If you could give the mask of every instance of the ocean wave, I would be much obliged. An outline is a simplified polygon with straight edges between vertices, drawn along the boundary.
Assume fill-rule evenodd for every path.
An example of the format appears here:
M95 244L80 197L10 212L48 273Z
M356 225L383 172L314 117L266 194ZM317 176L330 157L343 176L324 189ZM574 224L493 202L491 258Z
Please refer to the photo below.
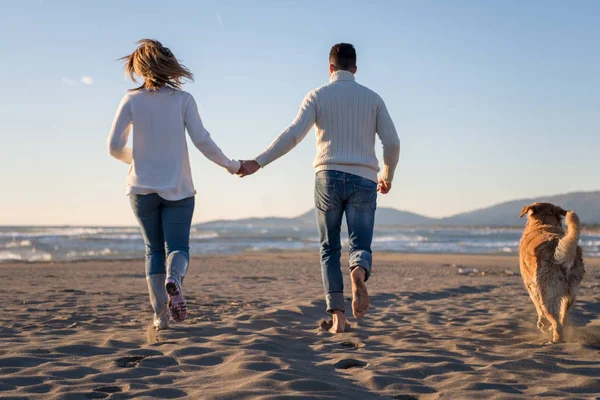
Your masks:
M4 247L5 248L12 248L27 247L31 247L32 245L31 241L30 240L26 240L14 241L14 240L10 242L5 244Z
M313 249L318 247L314 245L311 246L307 243L302 242L290 241L285 241L283 242L278 242L258 243L254 244L249 250L253 252L267 251L282 250L298 250Z
M20 254L15 253L7 251L0 251L0 261L18 261L22 259Z
M373 241L374 243L391 242L409 242L413 243L416 242L420 243L425 242L429 240L426 236L421 236L393 235L388 235L386 236L380 236L374 237Z
M31 251L27 253L18 253L6 251L0 251L0 262L18 261L37 262L47 262L52 260L53 258L51 254L44 252L39 252Z
M470 230L470 235L475 236L488 236L500 234L506 234L506 233L510 234L517 233L521 234L522 229L510 228L491 228L482 228L474 229Z
M139 233L135 234L113 233L115 234L110 234L88 235L83 235L78 238L85 240L140 240L144 237Z
M214 239L219 238L220 235L214 232L209 232L207 233L192 233L189 237L193 240L201 240Z
M71 259L76 258L85 258L92 257L105 256L109 256L113 253L111 249L107 248L104 248L104 249L97 251L92 250L88 251L81 252L71 251L66 254L66 257Z
M586 240L581 240L580 245L586 247L600 247L600 240L590 240L584 241Z
M66 227L62 228L58 227L41 227L39 228L25 228L21 230L5 231L4 232L0 231L0 237L19 238L35 238L51 236L73 237L92 236L102 234L121 233L139 233L139 228L99 228L77 227Z
M485 248L506 248L504 247L514 248L519 246L519 241L501 241L493 242L495 241L489 242L480 242L460 241L458 245L466 247Z
M53 258L51 254L47 253L37 253L39 254L34 254L27 258L28 263L29 262L37 262L42 261L47 262L52 260Z

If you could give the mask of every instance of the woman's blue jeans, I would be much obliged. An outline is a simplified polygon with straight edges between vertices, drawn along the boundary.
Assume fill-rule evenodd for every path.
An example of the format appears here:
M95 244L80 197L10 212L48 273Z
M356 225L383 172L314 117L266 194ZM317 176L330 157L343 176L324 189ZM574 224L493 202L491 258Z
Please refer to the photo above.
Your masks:
M320 241L321 270L328 313L336 310L344 311L343 278L340 259L341 255L341 225L345 212L349 239L349 268L360 266L366 270L366 280L370 276L372 260L371 246L373 234L377 195L377 183L359 176L338 171L328 170L316 173L315 192L315 203Z
M137 195L131 194L130 200L133 211L139 223L145 243L146 251L145 256L146 260L145 267L147 276L166 273L166 260L171 254L176 252L182 254L189 261L189 246L191 223L194 210L195 198L191 197L176 201L169 201L162 198L157 194Z

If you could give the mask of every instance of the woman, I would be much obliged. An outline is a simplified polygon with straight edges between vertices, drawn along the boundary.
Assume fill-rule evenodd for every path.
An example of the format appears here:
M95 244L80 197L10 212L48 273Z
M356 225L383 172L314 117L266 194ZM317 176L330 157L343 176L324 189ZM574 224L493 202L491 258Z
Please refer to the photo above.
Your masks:
M126 94L119 105L107 142L110 155L130 165L127 180L127 190L133 210L141 228L146 248L146 276L151 302L154 312L154 325L157 330L168 329L169 315L176 322L183 321L187 315L182 285L189 261L189 238L194 206L194 190L185 135L186 129L195 146L210 160L226 169L231 174L238 172L241 163L226 157L203 126L194 97L181 89L184 77L193 81L193 75L184 65L180 64L171 51L156 40L144 39L138 42L138 48L131 54L124 57L126 74L136 83L135 75L143 80L143 84ZM133 126L132 147L127 146L128 138Z

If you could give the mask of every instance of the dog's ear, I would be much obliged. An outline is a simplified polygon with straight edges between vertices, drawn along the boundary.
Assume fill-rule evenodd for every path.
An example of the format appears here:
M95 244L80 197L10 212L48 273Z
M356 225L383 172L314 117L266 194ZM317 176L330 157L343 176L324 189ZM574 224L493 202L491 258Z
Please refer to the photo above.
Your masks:
M562 208L558 206L554 206L554 213L560 221L560 218L566 216L567 212L567 211Z
M529 205L524 207L523 206L520 217L521 218L530 211L531 211L531 214L535 214L536 210L536 206L534 205Z

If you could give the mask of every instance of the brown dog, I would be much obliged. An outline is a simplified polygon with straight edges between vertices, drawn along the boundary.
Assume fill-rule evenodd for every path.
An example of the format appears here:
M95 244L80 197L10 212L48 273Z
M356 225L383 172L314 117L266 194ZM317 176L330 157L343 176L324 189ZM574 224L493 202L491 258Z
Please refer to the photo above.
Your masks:
M580 234L580 223L577 214L549 203L535 203L523 208L521 217L528 213L528 220L520 244L520 268L523 280L537 311L538 317L537 327L542 331L552 329L553 342L559 342L563 340L563 330L568 312L574 301L580 284L585 272L581 249L578 245ZM568 228L566 235L561 223L564 216Z

